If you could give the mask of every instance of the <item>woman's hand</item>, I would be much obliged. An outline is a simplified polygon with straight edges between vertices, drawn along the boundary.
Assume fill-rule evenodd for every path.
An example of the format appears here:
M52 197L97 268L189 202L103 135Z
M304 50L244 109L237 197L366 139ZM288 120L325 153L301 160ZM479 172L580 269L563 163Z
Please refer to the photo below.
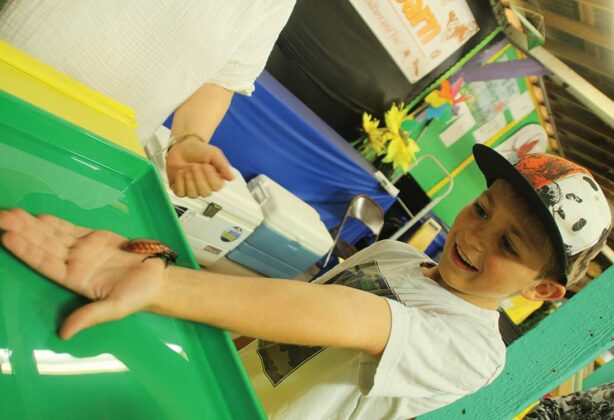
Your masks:
M186 137L169 149L167 156L167 173L170 186L177 196L195 198L199 196L207 196L212 192L222 188L225 180L233 180L228 160L220 149L208 143L224 116L229 107L233 96L233 92L214 84L205 83L175 110L171 131L175 135L182 133L198 133L200 139L196 136Z
M89 298L92 302L74 311L64 322L59 333L61 338L68 339L83 329L105 322L122 318L140 310L147 309L159 294L164 281L165 271L165 263L157 258L143 260L144 255L124 251L119 247L126 242L126 238L108 231L86 229L50 215L42 215L35 217L20 208L7 211L0 211L0 229L5 231L1 238L2 245L9 251L39 273L70 290Z
M225 180L232 180L233 178L228 160L220 149L202 141L196 137L188 137L169 149L167 157L167 173L170 187L177 196L195 198L199 196L208 196L212 192L221 189Z

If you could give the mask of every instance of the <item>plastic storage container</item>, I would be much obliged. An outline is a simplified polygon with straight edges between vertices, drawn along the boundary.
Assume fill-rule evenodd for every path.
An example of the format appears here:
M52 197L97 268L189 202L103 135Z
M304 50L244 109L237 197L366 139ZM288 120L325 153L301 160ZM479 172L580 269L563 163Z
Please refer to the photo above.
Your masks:
M228 254L228 258L239 263L271 277L288 278L293 278L310 267L324 255L333 244L333 240L316 211L306 203L264 175L260 175L248 182L248 187L254 197L260 204L264 217L263 223L240 245Z
M205 267L213 264L244 241L263 220L263 215L258 203L252 196L240 172L233 167L234 180L225 182L223 189L212 193L206 197L199 197L194 199L186 197L181 198L176 196L168 186L165 167L165 150L170 138L170 131L165 127L160 127L146 145L146 150L158 168L166 186L169 195L188 241L199 263Z
M233 168L235 179L231 182L227 182L223 189L208 196L194 199L176 197L168 187L166 187L184 232L199 263L204 266L209 266L238 246L246 239L263 220L263 215L256 201L252 198L240 173Z
M266 418L238 359L235 348L226 332L209 326L142 312L85 330L69 340L61 340L57 333L59 326L70 312L88 301L37 274L0 247L0 408L0 417L4 419L38 419L43 418L80 419L86 418L177 419L237 419ZM185 267L198 268L156 171L149 161L10 95L0 91L0 204L2 208L21 207L35 214L49 213L89 227L107 229L131 238L147 237L162 240L179 253L178 264Z

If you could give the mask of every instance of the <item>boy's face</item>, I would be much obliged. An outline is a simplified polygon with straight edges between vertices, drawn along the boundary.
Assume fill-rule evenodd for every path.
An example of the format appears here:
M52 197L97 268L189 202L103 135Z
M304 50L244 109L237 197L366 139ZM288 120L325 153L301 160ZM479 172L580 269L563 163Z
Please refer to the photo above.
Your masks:
M536 219L530 216L527 204L517 196L510 184L503 180L496 180L489 189L459 213L449 233L440 262L431 277L447 289L461 297L479 306L490 309L495 309L503 299L520 291L525 297L542 299L544 294L550 295L554 289L558 295L564 292L564 287L549 279L536 279L546 259L543 242L549 240Z

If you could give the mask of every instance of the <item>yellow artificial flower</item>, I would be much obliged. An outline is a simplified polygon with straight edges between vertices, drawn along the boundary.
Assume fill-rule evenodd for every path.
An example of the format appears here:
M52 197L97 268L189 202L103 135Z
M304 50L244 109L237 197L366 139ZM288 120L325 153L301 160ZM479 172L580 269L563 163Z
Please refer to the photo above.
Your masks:
M420 150L416 143L411 139L406 138L405 132L401 129L401 124L409 118L408 115L409 112L401 102L399 105L393 103L390 110L385 113L385 119L386 127L379 127L380 121L367 113L363 113L363 127L364 131L368 136L368 141L363 141L359 150L364 157L372 161L378 156L385 154L384 163L392 163L394 169L401 167L406 173L410 163L415 160L415 153Z
M369 139L369 143L367 147L371 149L378 155L382 153L387 143L391 137L390 133L384 128L379 128L379 120L374 118L368 113L363 113L363 129L367 134Z
M378 129L379 125L379 120L374 118L373 120L371 115L365 112L363 114L363 127L364 131L368 134L370 133L374 130Z
M398 108L396 104L393 104L390 109L390 110L385 113L385 122L388 129L394 136L399 135L399 131L402 123L408 116L408 111L409 110L405 109L404 103L401 103Z
M382 154L387 144L393 137L391 133L384 129L379 129L375 132L369 133L370 146L375 152L378 155Z
M404 174L408 171L409 164L415 160L415 155L420 149L416 142L412 139L404 140L401 135L395 135L390 142L388 148L386 157L382 161L388 163L392 162L394 170L401 166Z

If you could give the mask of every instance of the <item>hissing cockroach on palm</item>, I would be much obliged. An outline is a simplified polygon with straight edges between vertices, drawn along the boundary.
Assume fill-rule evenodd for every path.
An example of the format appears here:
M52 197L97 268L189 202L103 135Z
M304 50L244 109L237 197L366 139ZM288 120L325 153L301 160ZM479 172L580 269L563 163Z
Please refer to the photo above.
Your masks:
M175 263L178 257L177 253L170 247L161 241L157 240L140 238L130 240L123 244L121 248L125 251L140 254L150 255L141 260L144 261L150 258L159 258L164 260L166 266Z

